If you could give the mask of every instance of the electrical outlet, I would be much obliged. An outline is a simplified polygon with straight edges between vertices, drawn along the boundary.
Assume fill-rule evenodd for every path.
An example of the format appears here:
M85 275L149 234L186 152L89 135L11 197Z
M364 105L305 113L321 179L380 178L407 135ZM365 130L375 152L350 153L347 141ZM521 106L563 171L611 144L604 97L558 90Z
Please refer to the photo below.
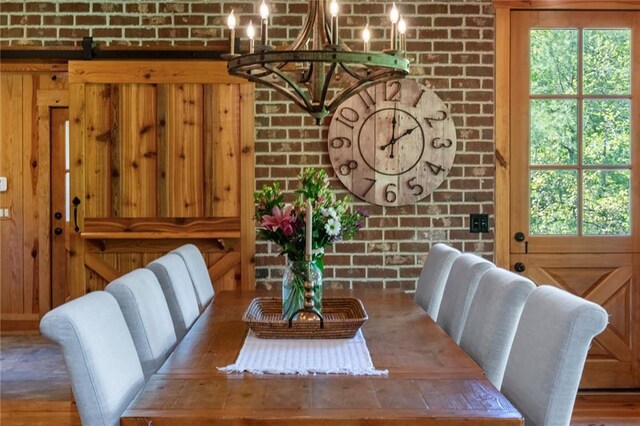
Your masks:
M470 227L469 231L472 233L485 233L489 232L489 218L488 214L475 214L471 213L470 216Z

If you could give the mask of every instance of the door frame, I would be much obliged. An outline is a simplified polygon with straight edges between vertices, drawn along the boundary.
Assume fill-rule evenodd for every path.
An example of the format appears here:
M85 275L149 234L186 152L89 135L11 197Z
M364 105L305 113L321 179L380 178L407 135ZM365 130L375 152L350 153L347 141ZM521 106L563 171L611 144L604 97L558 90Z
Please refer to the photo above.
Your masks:
M640 4L635 0L620 0L615 2L586 0L580 1L561 0L552 2L545 0L493 0L496 12L495 23L495 146L494 245L494 263L506 269L512 269L510 250L512 237L511 232L510 175L512 164L510 144L511 96L511 52L510 48L511 32L511 11L522 10L579 10L583 11L596 10L640 10ZM640 221L636 221L632 231L632 235L640 235ZM640 253L640 242L637 237L633 244L633 252ZM634 93L640 92L640 81L634 81ZM638 185L631 197L640 197ZM640 132L640 126L636 126L634 132ZM637 151L631 155L640 155Z

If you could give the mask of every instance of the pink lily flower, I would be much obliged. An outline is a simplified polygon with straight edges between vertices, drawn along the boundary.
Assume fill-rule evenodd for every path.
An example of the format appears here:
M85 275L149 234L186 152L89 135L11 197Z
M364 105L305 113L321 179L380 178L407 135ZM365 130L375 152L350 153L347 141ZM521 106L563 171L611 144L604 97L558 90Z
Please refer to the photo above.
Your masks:
M282 210L275 205L272 209L272 215L262 215L262 226L266 229L275 232L279 229L282 229L284 235L289 236L294 232L293 225L296 216L292 215L293 206L289 204Z

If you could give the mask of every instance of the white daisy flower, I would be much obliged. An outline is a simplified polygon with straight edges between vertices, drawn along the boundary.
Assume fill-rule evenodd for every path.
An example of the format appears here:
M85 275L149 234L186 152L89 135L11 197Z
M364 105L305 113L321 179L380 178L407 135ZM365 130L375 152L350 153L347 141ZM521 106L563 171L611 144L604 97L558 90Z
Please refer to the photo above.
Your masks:
M325 230L329 236L338 236L340 233L341 229L341 225L339 221L333 218L330 218L325 225Z

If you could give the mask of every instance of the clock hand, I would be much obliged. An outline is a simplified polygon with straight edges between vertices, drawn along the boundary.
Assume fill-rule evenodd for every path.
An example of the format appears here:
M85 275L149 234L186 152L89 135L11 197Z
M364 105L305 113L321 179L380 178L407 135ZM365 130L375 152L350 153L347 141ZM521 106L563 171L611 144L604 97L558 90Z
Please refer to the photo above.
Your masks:
M397 138L395 138L393 143L395 144L398 141L405 136L406 136L410 135L413 131L419 127L420 126L414 126L416 127L407 130L401 135Z

